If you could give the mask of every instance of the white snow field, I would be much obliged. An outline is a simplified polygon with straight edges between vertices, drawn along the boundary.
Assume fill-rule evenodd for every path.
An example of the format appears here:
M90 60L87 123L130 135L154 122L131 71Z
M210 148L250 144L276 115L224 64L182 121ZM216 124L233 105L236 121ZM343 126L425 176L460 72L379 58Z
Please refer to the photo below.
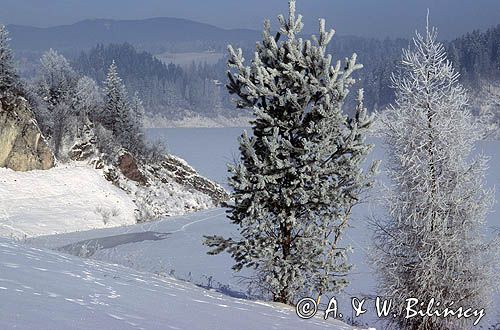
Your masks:
M48 330L93 329L121 330L130 329L184 329L188 330L279 329L350 329L352 328L332 319L325 321L318 317L303 321L297 317L293 308L282 305L234 298L181 281L168 277L160 277L153 274L140 272L121 266L65 255L59 252L30 247L7 239L0 239L0 329L27 329Z
M179 216L142 224L58 235L36 237L26 240L27 244L35 247L52 249L78 256L115 264L119 264L140 271L157 274L161 276L171 277L193 283L199 286L216 291L235 298L253 298L254 294L248 291L246 282L241 279L250 275L250 271L245 269L238 273L232 271L231 266L234 262L227 253L211 256L206 254L208 247L202 245L203 235L212 234L235 237L237 233L234 227L228 224L224 209L217 208L202 211L183 216ZM336 296L339 300L339 312L350 316L350 304L348 296ZM323 303L318 310L324 311L327 305ZM269 329L263 325L262 329ZM329 301L325 297L324 302ZM310 329L303 325L305 329Z
M135 223L135 205L130 197L123 191L104 179L99 172L86 167L69 166L58 167L45 171L16 172L5 168L0 168L0 236L6 237L21 238L91 229L124 225Z
M217 208L202 211L182 216L169 217L162 220L134 225L105 229L101 229L57 235L36 237L25 241L29 244L37 247L54 249L74 255L123 265L141 271L176 277L199 285L210 286L235 296L242 297L246 295L246 285L240 281L239 275L248 275L248 271L233 275L231 268L233 261L227 253L214 256L207 255L208 247L202 245L203 235L212 234L218 234L226 236L235 236L237 232L228 223L223 209Z

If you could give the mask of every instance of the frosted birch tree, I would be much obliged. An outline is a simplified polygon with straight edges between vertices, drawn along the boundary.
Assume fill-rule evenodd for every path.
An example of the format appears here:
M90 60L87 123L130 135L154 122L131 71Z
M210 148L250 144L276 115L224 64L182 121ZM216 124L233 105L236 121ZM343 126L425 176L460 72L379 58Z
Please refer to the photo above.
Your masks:
M46 109L45 115L48 117L43 119L44 134L48 137L56 156L65 156L61 154L66 140L71 140L75 133L75 120L76 114L73 105L73 97L75 92L78 79L77 75L65 57L54 50L52 48L41 56L40 63L40 69L37 77L35 81L35 91L43 102Z
M99 114L98 112L100 107L102 107L102 96L96 81L91 78L87 76L83 76L78 80L74 97L74 101L77 112L80 117L82 122L89 120L93 122L97 121Z
M229 46L228 92L237 96L237 107L253 110L252 135L245 133L239 139L241 156L238 161L229 167L233 202L228 205L229 219L239 230L240 236L232 239L209 235L205 243L214 249L209 253L215 254L227 250L235 261L234 270L238 271L245 267L256 269L252 284L278 302L291 303L302 294L321 294L342 289L348 282L346 276L350 268L347 258L349 247L341 241L342 235L347 227L353 206L360 201L361 193L370 183L370 174L362 171L361 166L371 147L363 141L372 120L363 105L363 92L359 91L353 117L348 117L342 109L350 88L355 82L351 74L363 66L356 63L356 55L332 66L332 56L326 54L327 47L334 34L334 30L326 31L324 19L319 21L319 36L306 41L298 37L303 27L302 17L295 12L295 0L289 2L289 17L279 16L280 31L273 36L269 21L265 22L262 42L258 43L252 61L247 65L240 49L236 50Z
M131 108L133 121L135 126L137 126L138 130L142 132L144 124L145 110L143 104L143 102L139 96L139 93L136 91L131 101Z
M486 308L494 283L493 268L499 265L496 247L484 240L484 221L492 201L492 193L484 188L486 159L480 156L473 158L471 154L475 144L481 137L481 132L468 108L466 91L458 82L459 75L448 60L443 45L436 40L437 32L427 24L425 34L416 34L412 47L403 51L400 71L392 75L392 85L396 92L396 103L385 111L382 130L388 155L387 171L392 183L386 202L387 218L378 223L374 259L379 275L379 292L385 299L392 299L397 317L387 319L390 327L397 329L441 330L450 329L469 329L471 319L452 317L405 317L409 315L402 309L408 306L406 299L414 297L425 304L416 306L425 309L433 297L442 310L453 302L452 308Z
M138 154L143 154L145 150L144 123L145 111L142 100L141 100L137 91L136 91L130 103L130 120L128 134L129 147L133 153Z

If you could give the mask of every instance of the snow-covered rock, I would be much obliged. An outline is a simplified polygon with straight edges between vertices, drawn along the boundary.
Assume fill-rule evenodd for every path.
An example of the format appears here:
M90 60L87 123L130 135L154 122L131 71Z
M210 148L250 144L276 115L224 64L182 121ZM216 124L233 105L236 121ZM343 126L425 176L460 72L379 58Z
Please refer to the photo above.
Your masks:
M118 157L115 165L106 165L103 169L104 177L128 193L132 198L137 206L137 220L140 222L153 220L165 216L180 215L218 206L229 198L228 193L218 184L202 176L184 160L173 155L165 154L156 160L138 161L129 153L125 152Z

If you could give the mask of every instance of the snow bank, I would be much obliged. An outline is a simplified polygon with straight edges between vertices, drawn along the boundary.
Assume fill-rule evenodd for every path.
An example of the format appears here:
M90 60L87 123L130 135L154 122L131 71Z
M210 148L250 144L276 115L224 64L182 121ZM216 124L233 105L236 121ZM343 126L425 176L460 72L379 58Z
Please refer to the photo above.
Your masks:
M58 167L44 171L16 172L8 169L0 168L0 236L18 238L86 230L132 224L135 224L135 204L127 194L104 179L98 172L87 167L70 166Z

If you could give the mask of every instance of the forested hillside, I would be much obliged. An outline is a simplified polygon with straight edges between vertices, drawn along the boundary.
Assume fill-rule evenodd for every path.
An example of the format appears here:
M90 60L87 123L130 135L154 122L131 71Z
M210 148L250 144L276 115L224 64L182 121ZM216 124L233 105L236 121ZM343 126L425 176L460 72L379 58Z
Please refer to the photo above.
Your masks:
M178 118L194 113L206 116L214 116L220 114L231 116L234 112L229 112L230 104L226 93L221 92L222 84L220 80L224 79L224 65L222 61L216 65L198 64L193 63L184 69L176 65L163 63L151 54L143 51L138 51L129 43L122 44L98 45L87 52L84 52L74 60L74 67L83 74L91 77L100 83L105 79L106 69L114 59L120 70L121 76L131 93L137 91L144 103L145 107L150 114L160 113L170 118Z
M86 21L67 26L42 29L23 27L13 27L12 40L17 56L18 66L22 67L21 74L26 77L35 76L40 51L38 43L27 43L34 38L47 41L45 47L53 45L69 58L77 71L92 78L101 85L107 69L114 59L130 93L137 92L149 114L175 120L191 117L239 117L247 114L239 110L235 110L230 97L224 90L227 70L225 44L237 40L236 45L242 47L245 59L253 58L254 41L259 36L255 31L241 30L226 30L193 22L182 20L176 26L171 18L150 20L126 21L98 20ZM401 50L412 43L407 39L373 39L341 35L334 37L328 49L334 61L341 60L355 52L358 56L358 62L364 64L364 69L354 75L364 89L366 105L369 111L384 110L394 99L394 93L390 86L391 73L397 71ZM498 93L497 85L500 78L500 25L485 31L474 31L450 42L444 41L451 61L456 65L462 83L470 89L471 103L476 111L497 111L490 109ZM202 56L188 65L181 66L170 63L164 54L174 54L177 59L182 58L185 63L190 63L189 57L183 58L183 51L201 55L207 51L216 51L225 55L217 62L204 63ZM89 36L71 37L74 29L83 26L102 42L91 47ZM118 27L132 29L133 33L116 33ZM347 100L352 106L355 92ZM187 36L186 31L196 32L196 36ZM173 29L178 32L184 28L184 33L173 33ZM172 28L165 30L166 25Z
M233 109L229 95L220 91L226 80L225 73L226 69L225 58L215 64L196 63L183 67L171 64L165 64L148 52L136 50L131 44L123 44L99 45L77 57L73 63L76 69L98 81L103 80L107 67L114 59L121 69L123 78L131 91L138 91L145 104L147 111L153 114L161 114L170 118L180 118L190 114L196 114L204 116L237 116L243 114ZM328 51L333 54L334 59L344 59L348 54L357 53L359 61L365 68L355 75L365 91L365 102L368 110L381 110L394 101L394 93L390 86L390 77L392 72L397 71L401 49L409 47L411 41L404 39L387 39L383 40L341 36L333 39ZM477 31L472 32L447 44L448 51L451 61L456 64L461 74L460 80L466 86L472 89L472 95L476 95L485 82L494 83L500 79L500 26L483 32ZM246 58L252 58L252 50L248 47L243 50Z
M482 81L496 82L500 82L500 24L498 26L491 28L484 32L474 31L463 36L453 41L449 44L448 51L450 55L450 59L458 69L462 77L462 82L477 88Z

